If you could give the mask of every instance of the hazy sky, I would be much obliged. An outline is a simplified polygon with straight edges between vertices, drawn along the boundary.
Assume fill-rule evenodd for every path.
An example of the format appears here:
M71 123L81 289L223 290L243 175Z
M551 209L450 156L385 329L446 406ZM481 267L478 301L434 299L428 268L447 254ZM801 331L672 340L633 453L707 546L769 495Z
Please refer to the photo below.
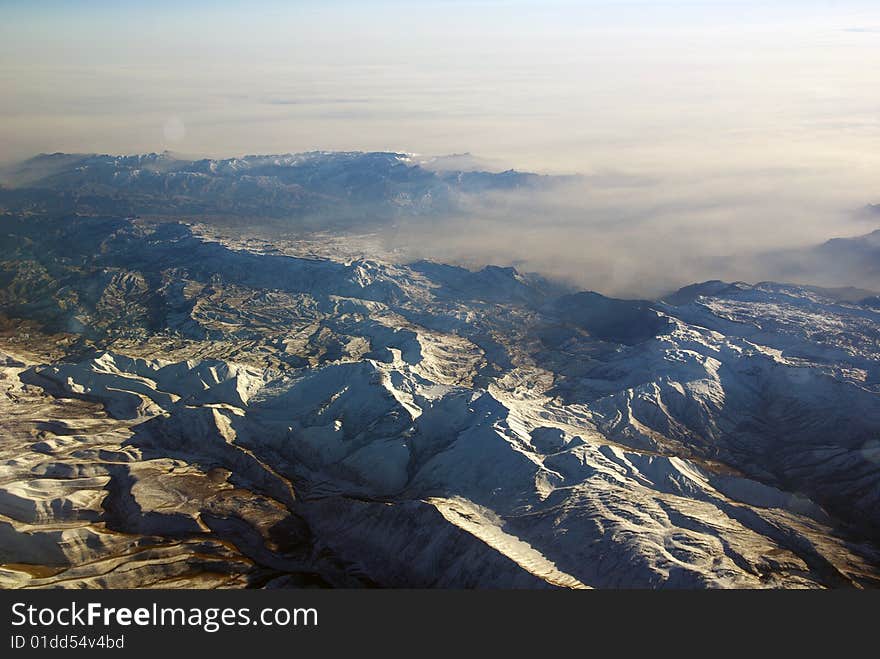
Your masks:
M169 150L216 155L325 149L384 149L434 153L469 151L536 169L577 170L710 167L738 160L752 168L759 153L764 168L848 161L854 167L873 166L880 125L880 2L706 0L641 2L451 1L190 2L158 0L146 2L0 0L0 152L8 158L55 150L123 152Z
M765 232L768 245L858 232L848 211L880 198L880 2L849 0L690 0L649 2L457 1L184 2L180 0L49 2L0 0L0 161L53 151L147 152L168 149L186 154L219 156L318 149L394 150L433 154L469 151L507 166L540 171L621 174L654 182L641 189L604 190L591 200L589 221L608 222L596 209L615 209L614 217L653 212L666 217L662 231L719 226L735 241L737 226ZM636 210L626 204L637 195Z

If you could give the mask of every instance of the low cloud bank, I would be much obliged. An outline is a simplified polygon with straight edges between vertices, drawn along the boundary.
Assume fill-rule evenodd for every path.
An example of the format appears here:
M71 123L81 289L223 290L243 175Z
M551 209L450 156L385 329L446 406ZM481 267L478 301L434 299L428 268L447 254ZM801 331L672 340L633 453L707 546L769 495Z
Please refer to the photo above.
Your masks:
M451 218L401 222L381 235L388 246L405 258L428 258L476 267L492 263L540 273L610 295L652 298L693 282L714 279L748 281L777 280L816 285L880 288L880 278L856 269L831 267L826 257L813 248L833 237L863 235L880 226L880 216L864 212L866 200L844 186L835 186L818 174L769 171L756 173L734 172L690 180L604 174L542 190L522 190L490 193L465 199L465 211Z

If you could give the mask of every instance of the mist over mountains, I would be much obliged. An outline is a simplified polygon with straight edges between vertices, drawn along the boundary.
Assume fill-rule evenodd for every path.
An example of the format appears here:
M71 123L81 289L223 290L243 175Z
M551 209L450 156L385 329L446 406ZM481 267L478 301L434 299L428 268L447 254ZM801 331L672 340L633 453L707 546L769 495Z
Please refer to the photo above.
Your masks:
M739 267L762 262L747 281L685 279L685 287L649 294L693 272L727 272L702 236L657 235L641 216L583 219L585 198L618 199L621 190L651 196L651 182L622 175L574 177L484 171L468 156L434 159L395 153L315 153L192 161L163 153L142 156L42 155L10 170L0 196L0 468L0 587L130 587L783 588L876 587L880 581L880 306L876 292L879 234L774 249L759 240L730 245ZM618 261L627 270L628 299L608 295L601 266ZM664 267L687 247L699 258L664 274ZM778 281L755 281L773 268L786 275ZM625 259L619 246L644 232Z
M677 198L649 178L611 172L587 175L542 175L514 170L490 171L470 153L431 158L399 153L327 152L193 160L167 153L130 156L44 154L3 170L0 208L18 212L149 217L155 219L186 219L248 230L268 237L326 231L361 236L368 234L398 261L433 259L479 268L489 264L511 265L544 274L569 285L630 297L656 297L693 282L709 279L789 281L832 288L850 287L870 291L880 290L874 236L835 239L832 210L827 218L818 217L822 209L798 214L796 205L751 207L760 200L727 201L728 191L707 183L705 191L682 190ZM870 228L871 204L851 213L860 219L838 224L842 230Z
M833 282L840 286L848 284L873 290L880 290L880 230L875 230L870 233L850 238L834 238L816 246L799 250L786 250L768 254L767 257L775 269L776 277L787 280L810 283Z

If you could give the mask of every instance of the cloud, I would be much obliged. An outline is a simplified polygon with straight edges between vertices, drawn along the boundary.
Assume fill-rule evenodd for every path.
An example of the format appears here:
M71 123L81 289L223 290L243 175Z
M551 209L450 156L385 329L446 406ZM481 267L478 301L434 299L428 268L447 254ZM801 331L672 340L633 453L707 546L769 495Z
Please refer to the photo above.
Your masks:
M715 279L755 282L777 278L793 271L791 250L807 248L838 235L864 234L866 226L845 194L810 182L828 180L825 173L781 170L748 174L732 172L689 179L595 175L541 192L526 190L486 194L466 200L466 211L446 220L406 221L382 236L388 249L395 251L403 259L431 258L477 268L487 264L511 265L566 281L578 287L622 297L655 297L693 282ZM833 272L806 272L800 267L801 283L864 286L864 281L840 281ZM785 264L772 255L786 250Z
M288 98L282 97L272 97L264 100L264 104L273 105L336 105L359 104L370 103L370 100L366 98L355 98L333 97L322 98L318 97L307 98L300 98L292 97Z

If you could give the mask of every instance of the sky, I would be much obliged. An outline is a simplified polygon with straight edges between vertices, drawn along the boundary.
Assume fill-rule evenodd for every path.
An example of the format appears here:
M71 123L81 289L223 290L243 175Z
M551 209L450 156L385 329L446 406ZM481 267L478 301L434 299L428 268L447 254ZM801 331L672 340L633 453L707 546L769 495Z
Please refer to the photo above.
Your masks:
M183 2L34 1L0 0L0 162L53 151L127 153L169 150L188 155L226 156L311 150L389 150L426 154L473 153L500 167L643 182L640 186L617 184L556 201L562 224L595 227L634 218L614 240L625 241L638 224L643 239L708 232L739 246L741 231L772 246L861 232L852 210L880 199L880 3L851 0L522 1L459 1ZM647 217L664 218L644 228Z
M144 152L165 150L218 156L317 149L395 150L433 154L467 151L540 171L587 171L604 168L713 167L738 157L750 162L759 151L766 166L798 164L804 155L819 163L855 159L852 165L877 164L860 145L878 143L880 4L875 2L708 0L669 2L393 2L170 2L34 1L0 0L0 151L8 160L44 151Z

